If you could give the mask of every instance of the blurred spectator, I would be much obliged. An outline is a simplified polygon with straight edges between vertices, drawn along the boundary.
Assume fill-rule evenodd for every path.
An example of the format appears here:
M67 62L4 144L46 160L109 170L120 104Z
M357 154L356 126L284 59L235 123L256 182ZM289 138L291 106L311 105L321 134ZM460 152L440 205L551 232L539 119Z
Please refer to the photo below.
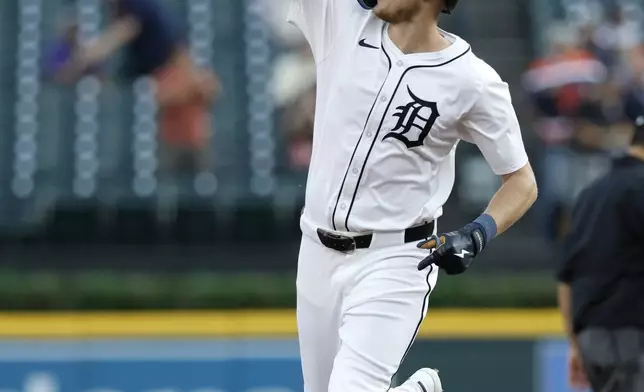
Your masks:
M197 68L192 61L182 33L175 22L172 13L165 9L155 0L105 0L110 10L110 22L103 35L79 51L73 62L64 67L63 76L68 81L74 80L85 70L105 60L122 47L126 50L124 75L130 80L149 75L156 81L156 96L159 107L160 129L163 143L162 166L166 172L187 171L191 172L204 169L208 152L208 139L211 127L209 107L218 94L220 84L212 71Z
M569 1L567 5L567 18L549 31L550 49L544 58L536 60L524 76L524 85L532 99L534 111L534 127L544 145L541 160L541 196L539 202L544 229L550 238L558 238L565 232L570 210L579 192L608 168L610 151L625 149L631 137L631 123L644 111L644 53L640 15L636 15L624 4L613 1Z
M628 53L628 62L631 73L631 77L625 89L625 111L630 121L633 122L638 118L641 113L644 113L644 45L640 44Z
M292 2L291 0L262 0L262 4L264 13L264 18L269 25L272 33L281 49L291 50L298 47L306 42L305 38L299 29L291 24L286 22L288 13Z
M59 34L56 39L46 44L43 67L44 76L47 80L51 80L59 82L64 82L63 77L65 66L71 61L73 57L78 51L80 46L78 33L79 27L74 13L70 12L63 13L59 29ZM103 77L101 63L87 69L84 74L93 74Z
M592 53L579 47L579 33L563 26L555 26L550 29L549 50L545 56L533 62L524 76L524 86L532 98L535 115L541 119L569 118L577 113L589 86L596 85L603 82L607 75L607 70ZM539 136L546 145L556 144L568 141L572 136L572 130L567 121L555 124L549 121L536 129Z
M623 8L616 4L612 4L607 7L603 21L598 26L595 30L592 39L596 54L607 66L612 67L617 65L621 58L621 54L633 48L639 44L641 37L641 28L639 22L627 19Z
M308 44L303 44L296 50L285 54L279 57L274 68L273 91L277 106L282 110L281 124L286 136L291 167L296 170L308 168L311 154L315 113L316 85L316 76L315 63Z
M590 88L603 82L606 78L607 70L590 52L581 48L579 31L563 25L552 26L549 32L549 49L545 56L533 62L524 76L524 86L531 97L533 104L533 112L534 128L544 146L539 159L540 197L538 204L543 227L548 237L555 238L559 236L565 223L563 211L571 202L569 198L570 174L568 170L571 157L570 143L575 135L575 119L583 104L584 98Z
M624 149L627 145L632 132L626 109L622 87L615 77L610 80L590 90L579 110L578 119L577 143L589 149L604 150Z
M290 167L295 170L306 170L310 162L315 112L316 84L316 66L310 47L299 30L285 22L285 17L291 0L265 0L270 2L269 11L266 17L279 46L282 50L277 57L274 65L272 81L272 90L276 105L281 115L280 120L281 128L284 132L286 140Z

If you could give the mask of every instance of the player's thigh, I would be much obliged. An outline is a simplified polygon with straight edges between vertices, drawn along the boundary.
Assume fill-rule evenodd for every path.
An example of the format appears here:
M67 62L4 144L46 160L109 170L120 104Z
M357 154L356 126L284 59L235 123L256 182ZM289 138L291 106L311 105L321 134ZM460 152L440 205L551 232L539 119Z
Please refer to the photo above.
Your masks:
M349 294L343 314L340 332L341 346L335 361L329 387L330 392L386 392L400 364L410 348L427 313L430 292L436 281L437 270L430 268L425 271L417 271L416 266L422 258L416 253L396 258L391 258L383 262L385 268L372 270L359 277L358 282Z
M333 366L334 359L337 353L339 345L338 323L336 317L327 309L313 303L306 298L298 295L297 302L297 314L298 336L304 385L304 392L327 392L329 382Z
M298 334L304 383L304 392L327 392L334 359L339 348L340 290L333 285L334 275L333 263L338 263L337 256L304 235L301 245L298 266L297 289L297 316Z

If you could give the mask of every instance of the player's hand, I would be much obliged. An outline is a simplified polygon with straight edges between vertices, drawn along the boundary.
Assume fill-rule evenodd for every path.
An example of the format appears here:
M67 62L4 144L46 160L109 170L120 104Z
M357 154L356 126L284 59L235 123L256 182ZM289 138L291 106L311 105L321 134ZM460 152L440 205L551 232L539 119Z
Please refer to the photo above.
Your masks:
M589 384L578 348L573 344L572 344L569 351L568 364L568 368L569 384L571 388L576 389L582 390L588 388Z
M436 235L431 237L427 240L420 242L417 246L422 249L434 250L429 256L419 263L418 269L422 270L433 264L444 270L449 275L456 275L465 272L470 266L475 256L479 253L482 248L482 234L475 232L479 229L473 229L467 226L458 231Z

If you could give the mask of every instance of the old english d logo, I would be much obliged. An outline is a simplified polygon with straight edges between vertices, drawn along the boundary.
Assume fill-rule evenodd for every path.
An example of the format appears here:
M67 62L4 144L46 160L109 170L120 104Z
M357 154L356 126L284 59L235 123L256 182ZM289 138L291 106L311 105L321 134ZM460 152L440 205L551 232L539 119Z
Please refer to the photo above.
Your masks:
M396 126L387 134L383 137L383 141L389 138L393 138L398 140L405 144L407 148L417 147L423 145L425 139L428 135L431 129L440 115L437 108L437 103L423 100L417 97L407 85L407 90L413 102L396 108L396 112L393 116L398 118ZM415 138L407 134L414 129L419 132Z

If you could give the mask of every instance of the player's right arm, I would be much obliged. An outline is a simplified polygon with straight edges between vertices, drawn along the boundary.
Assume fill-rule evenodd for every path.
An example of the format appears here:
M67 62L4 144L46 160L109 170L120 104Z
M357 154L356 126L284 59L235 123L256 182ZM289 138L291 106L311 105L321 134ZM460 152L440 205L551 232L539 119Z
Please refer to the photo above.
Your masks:
M311 46L316 62L320 63L329 55L344 32L351 28L358 14L364 15L366 11L362 8L356 0L291 0L291 5L288 17L288 21L299 28L302 32Z
M419 264L419 269L423 269L432 264L438 265L449 274L461 274L469 267L473 260L492 239L506 231L524 215L537 199L536 180L525 150L519 124L512 102L508 86L490 66L477 59L472 64L478 69L479 77L477 84L478 96L471 108L463 117L460 124L461 138L476 144L494 173L501 177L502 184L493 197L484 213L475 220L456 232L446 233L422 242L418 246L423 249L435 249L433 253Z

